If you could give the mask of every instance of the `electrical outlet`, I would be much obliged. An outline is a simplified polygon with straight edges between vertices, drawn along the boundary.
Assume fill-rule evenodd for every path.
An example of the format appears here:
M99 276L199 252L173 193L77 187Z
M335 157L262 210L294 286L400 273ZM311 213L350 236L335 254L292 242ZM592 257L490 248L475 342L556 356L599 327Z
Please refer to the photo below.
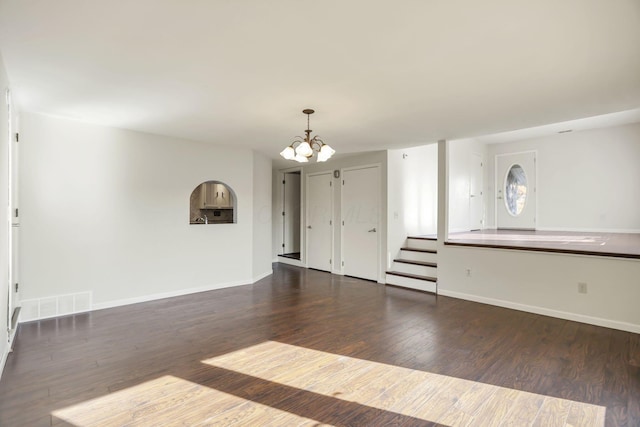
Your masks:
M466 272L466 276L469 277L471 276L471 269L467 269L465 270Z
M578 285L578 293L585 294L587 294L587 283L581 282L579 282Z

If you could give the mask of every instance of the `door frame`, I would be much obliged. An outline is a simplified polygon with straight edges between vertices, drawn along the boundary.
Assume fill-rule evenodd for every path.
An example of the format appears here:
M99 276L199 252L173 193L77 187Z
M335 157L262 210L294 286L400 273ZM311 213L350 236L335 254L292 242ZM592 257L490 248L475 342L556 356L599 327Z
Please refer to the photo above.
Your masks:
M474 196L471 191L473 189L471 184L475 170L475 165L471 165L469 176L469 227L470 231L477 230L473 225L474 213L472 209L472 198L478 197L480 205L480 230L484 229L486 225L485 217L484 190L484 157L481 153L475 152L471 152L470 155L471 162L474 162L479 159L480 165L480 179L479 188L480 194Z
M309 216L310 210L307 208L310 206L309 199L310 194L309 187L309 177L323 175L329 175L331 184L330 187L330 210L331 214L330 218L332 226L331 239L331 267L330 272L333 272L335 268L335 211L334 207L335 191L333 184L333 170L309 173L305 174L305 203L304 208L305 214L304 216L305 220L303 225L305 244L304 262L305 268L309 268L308 263L308 256L307 258L309 241L306 229L309 223Z
M347 171L372 168L377 168L378 172L378 182L375 183L378 194L378 201L379 205L377 230L380 230L377 234L377 283L384 283L383 278L382 269L383 263L381 262L382 246L382 226L383 201L382 174L382 163L374 163L372 164L368 164L341 168L340 189L341 187L340 196L340 231L340 265L339 274L344 275L344 250L345 246L344 241L344 220L343 216L344 212L344 192L342 187L344 178L344 172Z
M8 134L7 159L8 216L7 221L7 261L8 274L6 278L7 282L7 328L9 348L11 348L19 320L20 302L20 293L18 289L18 256L19 232L20 221L18 213L17 183L18 159L19 154L17 137L18 133L18 122L15 114L11 88L5 88L5 99L7 111L7 130ZM14 241L14 229L16 232Z
M279 169L277 177L277 190L273 200L280 199L277 203L278 209L275 213L278 218L276 234L278 235L277 253L274 261L277 262L302 267L304 267L304 260L305 254L303 250L305 248L304 235L304 229L305 207L303 202L304 198L304 175L302 166L290 167L292 168ZM286 173L291 173L294 172L300 172L301 179L300 186L300 249L301 251L300 260L279 256L283 254L284 232L284 221L282 217L282 213L284 209L284 201L285 193L283 181Z
M534 154L534 172L535 176L534 189L534 195L536 203L534 213L535 223L534 230L538 228L538 200L537 196L538 176L538 165L537 161L538 155L537 150L525 150L521 151L497 154L496 153L494 160L494 218L495 230L500 229L498 222L498 188L502 186L502 178L498 179L498 158L514 155L525 154Z

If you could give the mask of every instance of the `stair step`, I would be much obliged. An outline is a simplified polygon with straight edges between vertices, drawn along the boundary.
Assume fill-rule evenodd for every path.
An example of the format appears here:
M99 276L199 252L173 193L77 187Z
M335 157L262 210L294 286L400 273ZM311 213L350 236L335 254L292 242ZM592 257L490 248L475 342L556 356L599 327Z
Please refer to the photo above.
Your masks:
M396 271L387 271L386 274L409 278L426 281L432 282L436 282L438 278L427 276L425 276L407 273Z
M437 250L438 242L435 237L413 236L408 236L404 245L405 246L411 249L430 250Z
M408 247L402 247L401 250L408 251L418 252L427 253L433 253L433 254L437 253L437 250L431 249L424 249Z
M420 261L405 259L394 259L394 262L409 264L422 266L431 267L437 267L437 263L432 262Z

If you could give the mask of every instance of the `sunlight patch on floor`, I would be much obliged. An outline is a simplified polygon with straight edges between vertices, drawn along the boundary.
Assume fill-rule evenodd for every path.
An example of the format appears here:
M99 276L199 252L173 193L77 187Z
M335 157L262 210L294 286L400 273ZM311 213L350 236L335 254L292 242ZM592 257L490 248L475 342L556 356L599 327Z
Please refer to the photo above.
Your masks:
M77 427L154 426L226 426L235 424L240 425L268 425L267 420L274 425L309 426L321 425L316 421L307 419L288 412L269 407L173 376L167 375L108 395L54 411L53 416Z
M495 241L518 242L545 242L563 244L572 244L576 243L585 244L591 243L604 244L604 238L600 236L550 235L518 234L500 234L492 233L486 234L470 232L471 233L465 233L462 232L453 234L449 236L449 241L462 240L486 240Z
M328 353L271 341L202 361L206 364L295 388L407 416L450 426L526 425L541 426L603 426L606 408L599 406L541 395L390 365Z

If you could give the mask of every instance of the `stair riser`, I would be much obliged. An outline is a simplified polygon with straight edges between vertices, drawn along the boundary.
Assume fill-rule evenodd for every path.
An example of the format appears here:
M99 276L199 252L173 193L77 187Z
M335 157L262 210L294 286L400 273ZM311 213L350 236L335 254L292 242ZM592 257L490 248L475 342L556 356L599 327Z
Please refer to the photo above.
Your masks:
M437 277L437 268L411 264L395 262L393 264L393 270L402 272L424 276Z
M402 250L401 249L399 258L417 261L430 262L437 262L437 254L435 253L416 252L412 251Z
M406 246L411 248L424 249L430 249L434 250L437 249L437 241L433 240L429 240L415 239L407 238L406 242Z
M436 293L436 283L434 282L426 281L403 277L396 276L387 274L386 279L386 283L389 284L417 290L429 292Z

